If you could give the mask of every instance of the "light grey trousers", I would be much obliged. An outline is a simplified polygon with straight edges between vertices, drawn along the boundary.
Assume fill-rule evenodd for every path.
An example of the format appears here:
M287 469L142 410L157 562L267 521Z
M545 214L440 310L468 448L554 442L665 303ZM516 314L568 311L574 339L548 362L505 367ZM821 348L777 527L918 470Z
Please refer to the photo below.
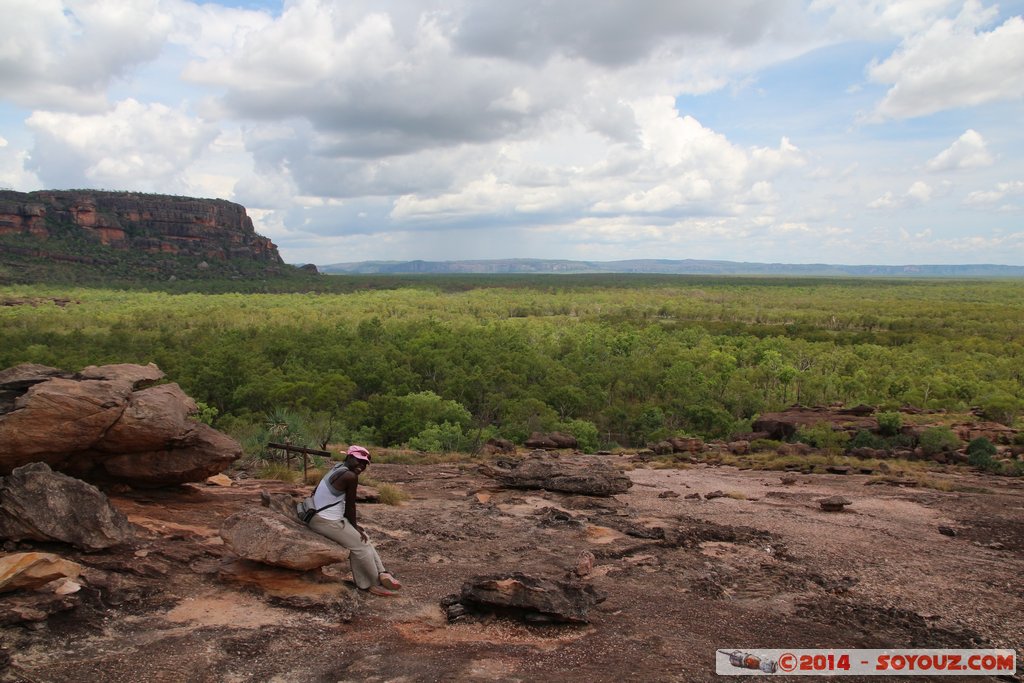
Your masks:
M358 531L345 519L337 520L325 520L317 513L310 522L309 527L316 532L336 542L349 550L349 559L354 581L359 588L364 590L379 584L379 574L386 571L376 550L372 544L363 542Z

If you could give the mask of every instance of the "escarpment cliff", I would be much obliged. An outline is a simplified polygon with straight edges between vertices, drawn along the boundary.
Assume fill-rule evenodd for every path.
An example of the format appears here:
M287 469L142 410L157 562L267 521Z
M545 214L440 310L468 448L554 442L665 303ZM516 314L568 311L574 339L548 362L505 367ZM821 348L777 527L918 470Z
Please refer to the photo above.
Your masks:
M0 191L0 252L98 264L116 261L124 253L189 256L213 263L242 260L271 266L284 265L276 246L268 239L256 233L252 222L243 206L221 199L205 199L138 193L83 190L55 191L28 192ZM69 251L63 243L74 243L85 248Z

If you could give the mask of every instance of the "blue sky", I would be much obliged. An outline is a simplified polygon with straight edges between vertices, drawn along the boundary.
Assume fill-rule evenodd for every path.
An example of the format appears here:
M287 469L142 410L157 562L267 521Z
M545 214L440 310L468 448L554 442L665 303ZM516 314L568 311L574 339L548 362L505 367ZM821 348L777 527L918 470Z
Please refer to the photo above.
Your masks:
M226 198L247 206L259 232L273 239L288 262L321 264L369 260L505 258L697 258L768 262L865 264L1024 263L1024 3L938 0L722 0L711 4L664 0L519 0L235 1L203 4L179 0L0 0L9 28L0 57L0 186L21 190L94 187Z

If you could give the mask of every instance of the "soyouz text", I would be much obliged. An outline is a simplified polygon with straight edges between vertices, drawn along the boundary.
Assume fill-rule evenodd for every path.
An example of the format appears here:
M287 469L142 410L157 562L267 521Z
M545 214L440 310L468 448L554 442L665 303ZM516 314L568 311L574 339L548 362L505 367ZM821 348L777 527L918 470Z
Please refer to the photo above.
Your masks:
M716 654L716 672L721 675L931 675L1012 675L1016 673L1016 652L1010 649L744 649L719 649Z

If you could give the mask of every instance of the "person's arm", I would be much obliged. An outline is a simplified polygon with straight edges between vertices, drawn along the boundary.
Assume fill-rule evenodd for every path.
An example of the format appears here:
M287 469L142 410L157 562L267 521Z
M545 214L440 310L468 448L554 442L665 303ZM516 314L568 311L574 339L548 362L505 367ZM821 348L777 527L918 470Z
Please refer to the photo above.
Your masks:
M341 478L341 486L335 488L341 488L345 494L345 509L343 515L348 522L358 531L363 542L368 542L368 538L364 531L357 523L356 500L356 496L358 481L358 477L350 471L346 471Z

